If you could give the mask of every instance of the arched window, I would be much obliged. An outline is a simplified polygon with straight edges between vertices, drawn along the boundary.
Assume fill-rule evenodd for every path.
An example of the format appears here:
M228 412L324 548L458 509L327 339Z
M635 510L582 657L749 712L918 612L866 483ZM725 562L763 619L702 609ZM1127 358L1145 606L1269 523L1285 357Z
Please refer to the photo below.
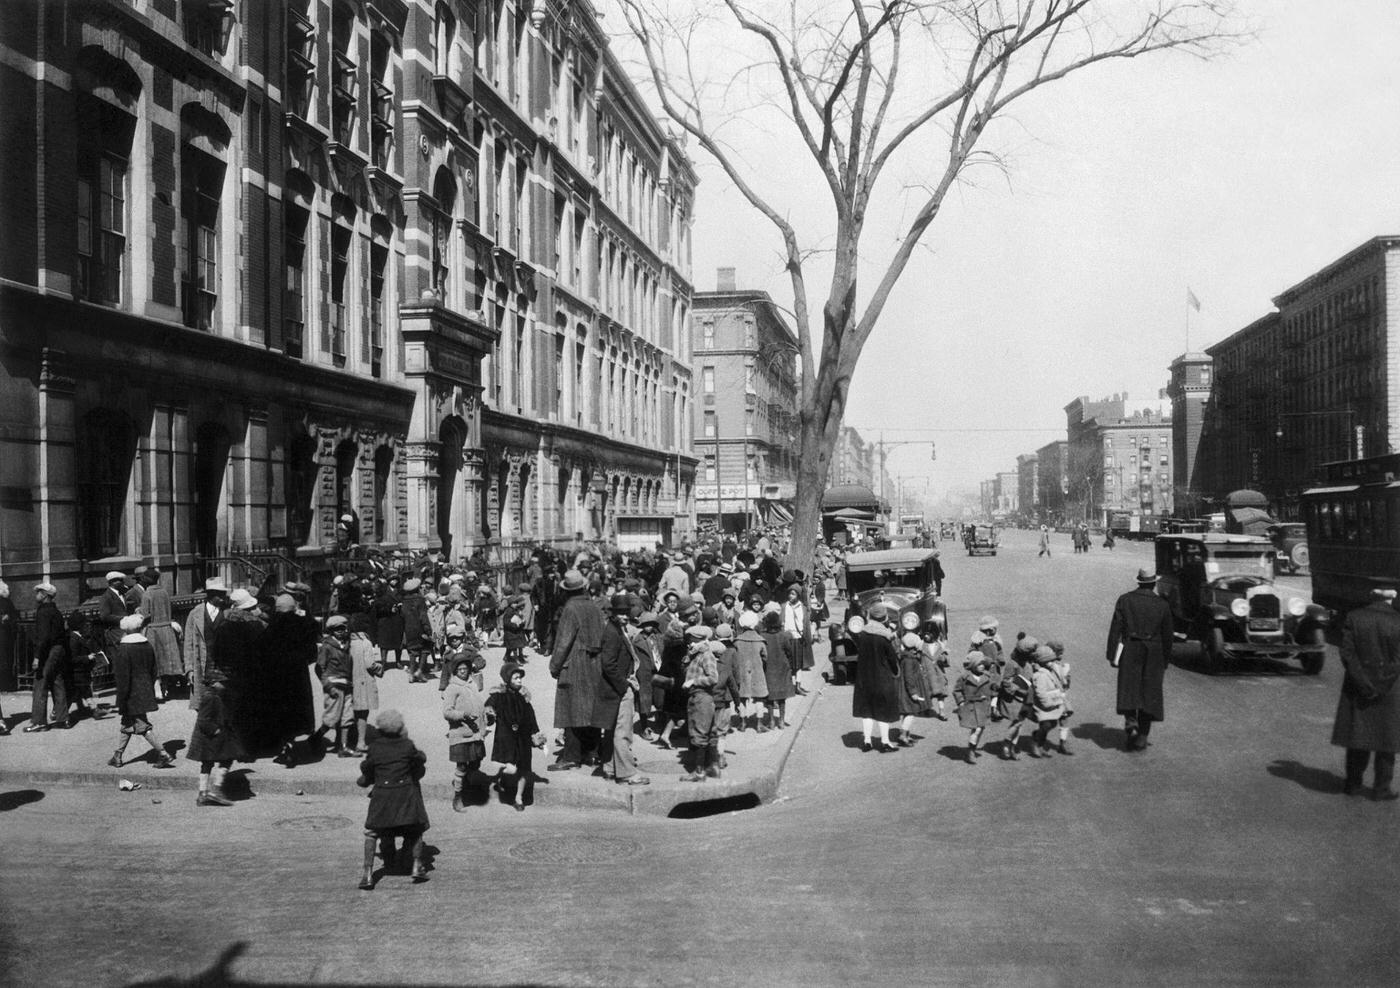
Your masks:
M435 176L433 186L433 198L437 208L430 210L431 240L431 288L445 304L450 304L450 256L452 219L455 211L457 190L456 182L449 169L440 165Z
M433 38L433 61L434 75L451 78L453 62L452 51L456 36L456 20L446 3L438 2L435 8Z

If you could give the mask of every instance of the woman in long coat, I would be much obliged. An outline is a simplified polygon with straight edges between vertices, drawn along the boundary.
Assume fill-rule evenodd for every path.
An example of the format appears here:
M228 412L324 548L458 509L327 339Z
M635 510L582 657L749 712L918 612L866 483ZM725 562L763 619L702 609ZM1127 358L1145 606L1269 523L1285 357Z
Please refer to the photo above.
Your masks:
M147 619L144 635L151 645L156 659L158 678L163 696L168 697L175 682L185 674L178 633L178 626L173 623L170 593L157 581L145 588L145 592L137 611Z
M751 715L754 728L760 733L769 730L762 722L760 711L764 710L769 693L765 667L767 644L757 628L759 618L756 612L745 610L737 617L741 631L734 642L737 655L737 672L740 700L747 703L749 713L741 714L745 724Z
M586 748L597 748L592 737L599 689L602 673L600 654L604 623L603 614L587 595L587 582L580 572L570 570L560 587L570 595L561 609L549 669L557 684L553 727L565 730L564 746L555 765L570 769L583 763Z
M367 752L369 718L378 709L379 695L377 682L383 671L383 666L374 646L368 635L368 625L357 617L350 620L349 652L351 660L351 701L356 727L356 743L355 752L362 755Z
M298 609L296 599L287 593L276 597L274 609L261 640L263 656L263 680L267 693L262 743L278 748L276 760L291 768L293 763L292 746L297 737L311 734L315 729L317 721L309 668L315 662L319 631L316 620Z
M387 667L389 663L389 653L393 653L395 666L403 665L404 621L398 596L390 586L385 585L373 601L371 612L374 622L375 638L381 653L381 663Z
M872 733L877 724L880 738L878 751L898 751L889 741L889 727L900 718L900 664L893 631L884 624L890 613L885 605L876 602L868 611L864 628L857 637L857 658L853 697L853 716L862 720L863 751L872 751Z

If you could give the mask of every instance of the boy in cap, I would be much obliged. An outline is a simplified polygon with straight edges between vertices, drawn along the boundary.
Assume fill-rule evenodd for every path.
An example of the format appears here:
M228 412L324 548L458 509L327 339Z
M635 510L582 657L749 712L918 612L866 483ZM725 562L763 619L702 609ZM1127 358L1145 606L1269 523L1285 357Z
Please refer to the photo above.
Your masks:
M385 709L378 714L376 735L370 739L368 753L361 763L357 784L364 788L372 787L364 829L364 865L359 888L368 892L374 888L373 867L376 845L381 848L386 867L395 859L395 841L401 838L406 849L411 849L413 883L427 881L422 835L430 826L419 783L426 771L426 756L407 736L403 717L397 710Z
M707 777L720 778L718 743L715 725L714 689L719 681L716 658L710 646L713 633L710 628L696 624L686 629L687 662L682 687L687 696L686 719L688 725L691 769L680 781L703 782Z
M349 621L342 615L334 615L326 620L325 628L326 634L318 647L315 667L323 688L323 715L321 724L311 738L312 746L319 746L328 732L335 730L334 751L339 757L352 758L355 753L345 746L347 729L353 722L353 712L350 701L352 665L348 650L350 637Z

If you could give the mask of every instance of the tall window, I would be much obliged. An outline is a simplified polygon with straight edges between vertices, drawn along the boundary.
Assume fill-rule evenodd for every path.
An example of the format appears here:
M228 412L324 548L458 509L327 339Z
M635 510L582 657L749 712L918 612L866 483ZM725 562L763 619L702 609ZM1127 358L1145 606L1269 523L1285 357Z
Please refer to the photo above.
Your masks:
M515 330L512 342L512 362L511 366L512 384L512 390L517 406L523 408L526 404L526 381L523 365L523 353L527 329L527 323L526 316L522 313L517 313L515 319Z
M226 48L232 22L233 6L232 0L183 0L182 6L184 37L187 44L210 57L221 57Z
M437 208L428 210L431 229L431 275L432 289L444 304L451 304L450 291L450 240L453 214L455 209L456 184L450 172L445 168L439 168L434 181L433 192Z
M753 436L755 433L755 410L752 408L745 408L745 436Z
M348 228L335 223L331 230L330 291L329 304L330 352L337 362L343 362L345 358L346 310L350 246L352 234Z
M371 247L370 260L370 271L369 334L372 376L381 377L383 372L384 329L386 300L385 295L386 275L388 266L389 250L386 245L376 243Z
M79 556L89 559L118 555L121 550L120 536L131 472L135 454L136 438L133 426L124 414L108 409L99 409L88 413L79 420L77 432L79 447L85 453L76 460L78 544Z
M116 305L123 301L123 274L126 239L126 161L102 153L79 163L77 226L79 295L87 300Z
M703 436L707 438L716 438L718 434L717 431L717 413L712 410L707 410L703 412Z
M702 393L711 394L715 394L715 368L712 366L704 366L702 369Z
M285 272L284 295L284 332L286 353L290 356L300 358L304 352L304 336L306 317L305 269L306 259L306 237L309 221L308 210L292 205L287 205L284 232L284 262Z
M217 267L219 200L225 165L209 156L186 145L182 163L182 233L179 259L181 272L184 325L208 331L212 329L219 288Z
M435 9L433 62L435 75L450 77L451 73L452 57L451 49L456 37L456 21L447 5L439 2Z
M393 107L393 74L390 54L392 45L389 36L377 30L371 37L371 152L373 164L382 170L387 170L394 140Z
M524 220L526 209L527 171L525 162L521 160L516 164L514 180L510 244L513 252L518 256L522 256Z
M704 349L713 349L715 345L715 325L712 320L706 319L702 325L702 345Z
M336 3L332 9L332 37L333 53L332 76L332 132L334 140L346 146L352 145L359 80L358 69L354 54L354 12L343 3Z
M717 472L716 457L712 454L705 454L703 470L704 474L704 481L714 483L717 478Z
M565 374L564 357L565 344L562 326L559 334L554 340L554 393L552 410L558 415L562 415L563 411L564 383Z

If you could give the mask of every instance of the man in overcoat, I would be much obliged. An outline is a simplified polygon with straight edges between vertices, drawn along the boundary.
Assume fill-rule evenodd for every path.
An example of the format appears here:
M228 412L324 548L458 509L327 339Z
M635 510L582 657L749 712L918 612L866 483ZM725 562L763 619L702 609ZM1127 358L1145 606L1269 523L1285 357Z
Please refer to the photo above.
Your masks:
M1141 751L1146 749L1152 723L1164 718L1164 674L1171 655L1173 639L1173 622L1169 603L1155 592L1156 574L1141 568L1137 576L1137 589L1121 595L1116 602L1107 641L1106 658L1117 670L1117 712L1124 717L1126 734L1125 750Z
M198 710L210 654L210 644L215 626L221 619L228 605L229 590L223 578L213 577L205 581L205 601L191 609L187 616L183 638L184 656L184 668L190 680L191 692L189 704L191 710Z
M632 692L640 688L636 678L637 648L629 619L633 606L633 598L627 594L618 594L611 597L608 616L601 640L600 663L600 683L594 721L595 726L606 723L611 752L609 763L603 767L604 774L612 777L617 783L636 786L649 784L649 779L640 774L632 749L632 742L636 708Z
M587 595L588 581L579 570L571 569L565 573L559 589L567 597L560 611L549 668L551 676L557 681L554 726L563 730L564 740L556 760L548 766L548 770L557 771L577 768L584 763L586 752L596 757L600 733L594 726L595 707L601 681L600 653L604 626L603 614Z
M1374 590L1371 604L1351 610L1344 623L1341 656L1345 671L1331 742L1346 749L1344 794L1360 795L1363 777L1373 752L1375 757L1373 800L1388 801L1400 797L1392 786L1396 756L1400 748L1400 663L1400 613L1394 607L1398 589L1390 585Z
M69 723L68 711L70 703L67 687L71 658L65 620L55 603L57 590L51 583L40 583L34 589L36 607L34 618L35 655L37 664L34 677L30 724L24 728L24 732L35 732L49 729L50 723L48 711L51 696L52 700L54 726L67 727Z

